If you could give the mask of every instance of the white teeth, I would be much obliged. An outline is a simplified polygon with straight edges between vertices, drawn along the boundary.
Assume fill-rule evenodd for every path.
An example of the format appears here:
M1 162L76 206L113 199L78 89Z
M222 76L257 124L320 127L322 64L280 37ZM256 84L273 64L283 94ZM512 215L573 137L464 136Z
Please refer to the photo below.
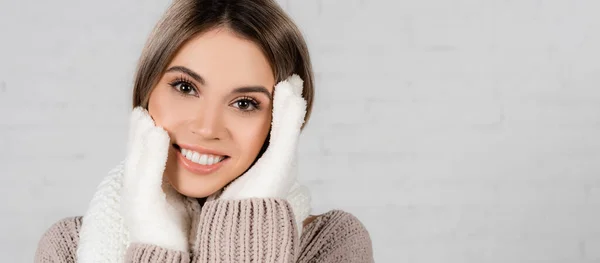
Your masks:
M208 156L203 154L202 154L198 162L198 163L203 164L207 164L207 162Z
M193 162L196 163L203 165L211 165L217 163L221 161L226 157L222 156L217 156L205 154L200 154L200 153L185 149L182 148L181 151L182 155Z

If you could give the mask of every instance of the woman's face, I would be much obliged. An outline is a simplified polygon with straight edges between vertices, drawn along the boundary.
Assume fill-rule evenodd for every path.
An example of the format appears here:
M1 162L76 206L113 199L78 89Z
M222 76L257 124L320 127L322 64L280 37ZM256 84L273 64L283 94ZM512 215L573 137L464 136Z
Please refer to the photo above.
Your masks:
M257 157L270 129L273 89L275 82L271 67L259 47L253 42L243 39L226 29L214 29L192 39L182 46L151 93L149 100L148 110L158 126L163 127L169 134L171 142L165 173L166 177L177 191L184 195L197 198L206 197L217 191L246 171Z

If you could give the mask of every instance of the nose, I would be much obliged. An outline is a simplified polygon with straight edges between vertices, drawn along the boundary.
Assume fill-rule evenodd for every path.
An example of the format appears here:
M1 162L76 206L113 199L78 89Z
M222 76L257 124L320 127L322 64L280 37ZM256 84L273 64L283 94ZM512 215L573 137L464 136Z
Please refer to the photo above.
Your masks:
M204 105L200 106L195 112L191 127L191 132L207 140L219 140L223 138L225 131L224 125L222 121L222 110L216 105L211 105L205 102Z

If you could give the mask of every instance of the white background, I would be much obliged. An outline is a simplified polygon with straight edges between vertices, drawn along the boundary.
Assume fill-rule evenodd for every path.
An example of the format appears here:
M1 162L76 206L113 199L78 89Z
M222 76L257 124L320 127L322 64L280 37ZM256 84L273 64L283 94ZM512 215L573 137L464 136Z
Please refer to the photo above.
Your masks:
M316 100L313 116L301 139L301 177L313 191L315 213L341 208L355 214L371 232L376 262L600 262L600 15L600 1L591 0L400 0L396 1L368 0L280 0L282 5L298 23L308 40L316 75ZM169 3L165 1L6 1L0 1L0 183L1 200L0 253L3 262L31 262L40 236L51 224L64 217L83 214L99 180L124 157L128 113L131 106L131 84L136 62L148 33Z

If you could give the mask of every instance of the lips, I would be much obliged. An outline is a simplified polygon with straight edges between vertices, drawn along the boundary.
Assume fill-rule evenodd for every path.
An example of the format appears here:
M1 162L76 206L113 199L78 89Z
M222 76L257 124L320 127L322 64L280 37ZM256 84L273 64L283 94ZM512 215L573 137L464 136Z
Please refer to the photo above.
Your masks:
M225 156L206 154L199 153L191 150L185 149L181 149L180 151L182 155L186 157L189 160L195 163L203 165L210 165L215 164L225 159Z
M195 174L201 175L205 175L210 174L218 170L225 163L229 160L229 156L220 153L216 151L206 149L195 146L187 145L179 145L175 144L172 146L176 149L178 162L181 165L187 170Z

